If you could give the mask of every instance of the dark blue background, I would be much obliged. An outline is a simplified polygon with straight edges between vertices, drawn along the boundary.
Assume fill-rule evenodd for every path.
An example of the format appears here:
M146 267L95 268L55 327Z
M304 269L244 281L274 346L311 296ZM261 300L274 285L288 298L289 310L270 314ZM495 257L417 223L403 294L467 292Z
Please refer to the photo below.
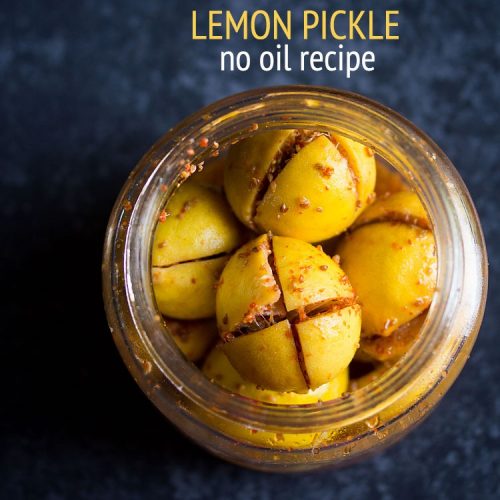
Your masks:
M500 351L497 325L500 321L499 112L500 3L494 0L446 1L425 0L385 2L383 8L400 8L400 41L351 44L359 50L374 48L378 57L374 73L357 73L349 80L337 73L264 73L254 70L241 74L220 74L217 55L222 47L255 51L265 45L239 42L224 44L191 41L190 12L196 2L180 1L87 0L73 1L1 1L0 26L0 184L2 299L0 494L3 498L261 498L265 499L314 498L500 498ZM238 468L213 458L176 432L138 389L119 358L106 325L100 297L100 257L106 221L117 192L136 161L155 139L181 118L213 100L246 88L283 83L313 83L352 89L391 106L416 123L440 144L464 177L479 210L489 248L491 269L488 311L476 347L461 377L435 412L414 434L384 453L347 469L290 477L266 475ZM334 49L336 44L312 41L307 48ZM289 8L289 2L259 2L267 8ZM315 8L340 8L346 3L316 2ZM250 6L241 0L230 4L235 11ZM361 8L370 2L352 1L348 5ZM299 36L290 46L297 51L301 43ZM223 2L202 2L218 9Z

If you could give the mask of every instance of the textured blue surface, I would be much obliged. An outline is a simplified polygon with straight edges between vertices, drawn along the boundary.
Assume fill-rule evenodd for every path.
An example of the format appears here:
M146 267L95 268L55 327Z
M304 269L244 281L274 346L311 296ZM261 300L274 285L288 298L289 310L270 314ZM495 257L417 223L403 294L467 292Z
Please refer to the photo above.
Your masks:
M500 42L499 33L500 3L496 1L414 1L384 2L384 8L400 8L401 41L378 44L376 71L356 74L348 81L343 75L324 73L248 73L221 75L217 66L218 42L200 45L191 40L190 12L195 2L82 0L78 2L1 2L0 21L0 190L2 286L7 295L2 302L2 384L0 454L0 497L11 498L230 498L247 499L384 498L500 498L500 351L498 333L500 318L499 116L500 104ZM247 88L286 83L311 83L347 88L364 94L396 109L433 137L458 168L470 190L481 217L489 249L491 267L489 300L484 324L473 354L457 383L420 429L386 452L347 469L293 477L272 476L240 469L211 457L177 433L143 396L122 364L107 329L100 298L100 256L106 220L117 193L133 165L158 136L184 116L215 99ZM234 42L231 49L256 51L266 44ZM269 8L289 8L288 2L260 2ZM316 2L315 8L339 8L340 2ZM249 6L240 0L231 3L234 10ZM217 8L228 4L213 1L203 3ZM308 47L329 48L314 41ZM359 51L370 46L356 42ZM290 44L297 51L301 42Z

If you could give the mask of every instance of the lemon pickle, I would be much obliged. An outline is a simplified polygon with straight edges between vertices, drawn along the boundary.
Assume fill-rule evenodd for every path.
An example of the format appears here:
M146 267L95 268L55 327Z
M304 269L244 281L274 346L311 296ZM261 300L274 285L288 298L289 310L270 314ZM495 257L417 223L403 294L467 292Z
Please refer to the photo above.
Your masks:
M338 134L307 130L287 129L258 132L237 142L207 161L207 166L184 181L163 207L154 233L151 260L151 282L159 311L163 316L168 331L188 360L197 364L212 382L245 398L285 405L311 404L334 399L374 379L408 351L421 330L436 287L436 248L431 223L418 196L379 158L371 147ZM232 431L251 442L272 441L276 436L258 435L243 427ZM352 361L370 364L371 370L360 378L348 380ZM310 436L287 436L291 446L309 443Z

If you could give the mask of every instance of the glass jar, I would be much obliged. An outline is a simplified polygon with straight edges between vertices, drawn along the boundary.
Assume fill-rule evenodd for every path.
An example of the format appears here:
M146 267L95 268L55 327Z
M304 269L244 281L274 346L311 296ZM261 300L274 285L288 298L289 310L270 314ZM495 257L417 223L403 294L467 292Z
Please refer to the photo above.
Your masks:
M140 161L126 182L113 209L106 235L103 266L104 301L111 331L123 359L135 380L158 409L186 435L217 456L240 465L267 471L304 471L326 466L345 464L396 441L424 418L450 388L468 358L482 320L487 290L487 256L478 217L465 186L449 159L425 134L392 110L358 95L327 88L293 86L253 90L223 99L190 116L165 134ZM203 148L198 146L201 138L208 137L223 147L238 139L252 134L257 127L261 130L275 128L298 128L334 131L369 145L404 177L421 198L431 218L437 246L438 268L437 289L420 337L398 362L373 382L337 400L307 405L285 406L255 401L230 393L208 380L197 367L185 359L170 336L155 306L150 276L150 258L153 233L160 211L177 186L182 172L186 149L194 148L193 164L203 157Z

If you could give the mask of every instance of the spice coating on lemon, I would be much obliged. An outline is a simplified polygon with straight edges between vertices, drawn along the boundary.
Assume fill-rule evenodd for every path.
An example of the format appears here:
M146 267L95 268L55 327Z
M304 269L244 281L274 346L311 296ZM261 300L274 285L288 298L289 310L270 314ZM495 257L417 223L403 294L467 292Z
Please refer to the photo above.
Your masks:
M227 198L236 216L248 227L255 229L253 221L256 199L265 182L269 182L268 172L275 168L284 152L292 143L294 135L294 130L277 130L260 133L248 139L243 140L232 146L229 152L224 178L224 185Z
M427 216L416 194L411 192L400 192L377 201L366 210L356 222L355 229L343 239L338 248L342 266L359 296L362 307L362 336L389 335L399 327L419 315L429 307L436 285L436 272L437 266L435 242Z
M373 152L361 144L338 135L306 131L288 130L263 132L237 143L230 152L225 177L225 190L232 208L241 221L250 227L263 232L271 231L275 234L297 238L309 242L325 240L344 231L355 219L372 198L375 184L376 170Z
M192 182L186 182L174 194L165 207L165 222L158 222L154 236L152 252L152 266L165 266L212 256L229 252L238 246L241 242L241 236L237 221L231 212L223 196L208 187Z
M244 378L262 387L273 390L303 392L310 388L315 388L335 378L351 361L358 346L360 331L360 309L357 305L351 284L342 269L320 249L302 241L286 237L262 235L243 246L231 257L222 274L216 296L217 321L222 339L226 342L222 348L232 364Z
M164 209L162 219L158 222L154 236L152 252L152 285L159 310L165 315L178 319L196 319L207 318L215 314L215 285L231 251L241 243L242 235L238 222L231 212L223 196L210 188L188 180L171 198Z

